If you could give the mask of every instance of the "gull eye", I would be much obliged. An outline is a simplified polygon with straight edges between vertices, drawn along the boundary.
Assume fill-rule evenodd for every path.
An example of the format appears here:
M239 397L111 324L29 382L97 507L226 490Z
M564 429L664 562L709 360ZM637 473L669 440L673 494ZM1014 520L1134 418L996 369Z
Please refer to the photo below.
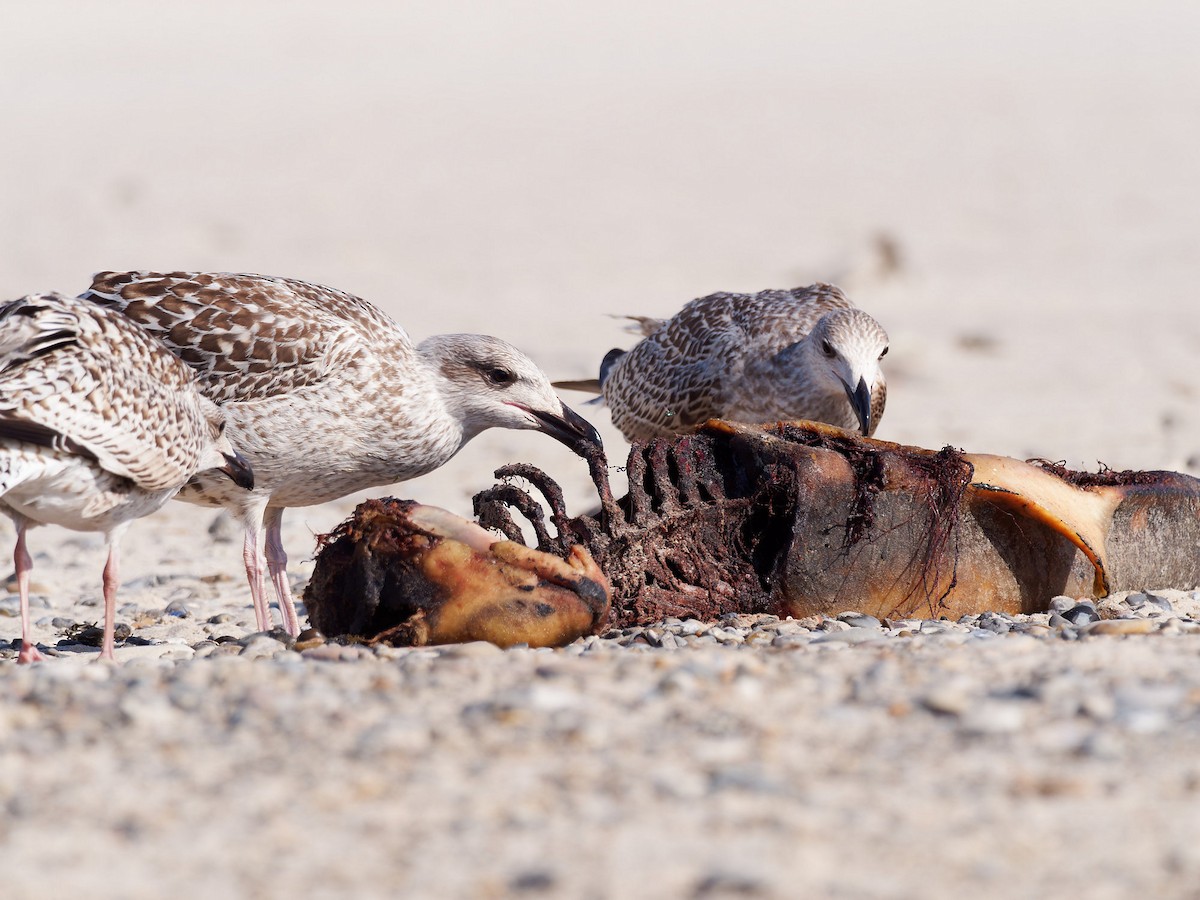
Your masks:
M494 367L486 371L486 378L491 384L499 386L506 386L515 382L516 378L512 371L500 367Z
M831 358L835 356L834 348L828 340L823 340L821 347L822 353L827 357Z
M886 356L889 350L889 347L885 347L879 356L879 360Z

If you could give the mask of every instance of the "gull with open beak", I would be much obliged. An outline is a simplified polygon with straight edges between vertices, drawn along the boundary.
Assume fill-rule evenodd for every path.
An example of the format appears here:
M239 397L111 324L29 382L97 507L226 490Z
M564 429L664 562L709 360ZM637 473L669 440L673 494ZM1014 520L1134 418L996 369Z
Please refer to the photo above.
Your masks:
M229 437L255 468L255 489L246 490L202 472L179 493L179 500L226 507L244 526L243 557L260 630L271 626L264 588L266 574L273 582L285 628L296 635L299 625L286 573L287 558L280 534L284 509L327 502L364 489L410 479L440 467L478 433L494 427L541 431L575 449L601 441L594 428L562 403L537 365L513 345L487 335L443 334L415 344L403 328L378 308L353 295L308 282L256 275L190 273L108 272L99 274L84 299L115 308L159 338L196 372L203 392L226 414Z

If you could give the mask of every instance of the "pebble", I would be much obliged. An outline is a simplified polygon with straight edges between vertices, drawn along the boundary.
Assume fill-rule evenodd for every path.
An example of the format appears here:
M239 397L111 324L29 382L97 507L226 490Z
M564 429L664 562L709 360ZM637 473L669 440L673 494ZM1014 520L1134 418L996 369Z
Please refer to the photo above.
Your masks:
M761 881L749 874L730 871L717 871L707 875L696 883L691 892L691 896L697 898L718 898L767 896L769 892Z
M196 658L213 657L239 657L243 650L243 647L235 641L232 641L224 643L216 644L211 647L205 647L197 650L195 654Z
M1172 602L1166 597L1152 593L1148 593L1147 598L1148 602L1156 606L1160 609L1169 613L1175 611Z
M922 634L939 634L947 632L953 628L951 624L943 621L935 620L920 620L914 624L917 631Z
M857 612L845 612L840 614L836 617L839 621L843 622L853 627L870 628L878 629L882 627L879 620L872 616Z
M985 613L978 617L976 627L997 634L1006 634L1011 631L1013 623L1008 619L1000 615L992 613Z
M302 651L325 644L326 638L317 628L308 628L299 633L292 648L297 651Z
M1113 721L1131 732L1139 734L1153 734L1164 730L1170 726L1173 712L1184 698L1183 690L1179 686L1168 684L1131 684L1121 686L1116 690L1114 698L1116 710Z
M290 649L296 642L294 638L281 628L274 628L268 631L257 632L235 639L240 643L247 648L253 643L260 640L264 640L278 644L282 644ZM276 645L275 650L280 649Z
M968 711L972 705L972 696L968 687L958 683L948 683L935 687L921 699L921 703L930 711L941 714L958 716Z
M1111 694L1098 692L1090 692L1084 694L1080 700L1079 705L1080 712L1089 717L1098 721L1107 721L1113 718L1116 708L1116 703Z
M53 592L53 588L46 583L41 581L35 575L31 577L28 588L31 597L35 594L47 596ZM17 594L18 586L15 574L6 579L3 583L4 588L15 597Z
M966 711L960 718L960 725L966 733L978 735L995 735L1011 733L1021 730L1025 724L1027 715L1025 705L1016 701L986 700Z
M1133 618L1131 619L1112 619L1096 621L1091 624L1085 629L1085 633L1091 635L1123 635L1146 634L1152 633L1158 630L1159 624L1158 620Z
M867 642L882 641L886 639L884 633L877 628L855 626L843 631L830 631L815 637L812 643L839 642L850 644L858 644Z
M835 619L823 618L816 627L816 630L825 632L848 630L851 626L845 622Z
M242 646L241 655L248 659L259 659L272 657L280 650L285 648L281 643L265 633L258 633L236 642Z
M968 637L973 640L992 640L999 636L998 632L981 628L971 628L968 633Z
M1063 617L1074 626L1084 626L1088 624L1099 620L1100 616L1097 611L1095 603L1090 601L1082 601L1063 614Z
M715 626L706 633L711 637L722 644L737 644L744 642L744 635L737 629L732 629Z
M812 640L811 637L792 634L777 635L771 640L770 645L777 648L791 648L807 646Z
M1077 605L1076 599L1064 595L1060 595L1051 599L1048 605L1048 612L1061 614Z
M544 895L554 893L557 885L557 877L550 871L539 869L533 869L519 873L510 878L507 885L509 894L531 894Z
M19 595L14 594L0 599L0 616L19 617L20 611ZM30 609L50 609L49 599L41 593L35 594L31 593L29 600Z
M1171 602L1167 597L1151 592L1137 592L1129 595L1124 602L1132 609L1137 610L1148 604L1153 606L1165 612L1173 612L1173 607Z
M243 528L227 510L223 510L214 517L206 531L214 543L232 543L241 539L243 535Z

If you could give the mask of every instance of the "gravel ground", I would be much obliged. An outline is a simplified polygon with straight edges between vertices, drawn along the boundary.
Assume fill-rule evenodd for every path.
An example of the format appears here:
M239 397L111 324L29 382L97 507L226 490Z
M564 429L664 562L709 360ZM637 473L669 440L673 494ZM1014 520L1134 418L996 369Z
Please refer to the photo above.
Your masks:
M171 611L128 603L119 617L134 633L115 667L90 661L96 650L62 639L48 663L21 668L0 661L0 768L7 897L32 897L46 891L120 897L213 896L758 896L1052 896L1193 895L1200 878L1200 666L1200 593L1141 593L1090 604L1059 598L1050 614L883 622L849 613L830 620L732 616L710 626L690 620L612 632L552 651L473 644L428 650L319 645L299 651L268 635L245 635L250 611L202 594L203 581L178 578ZM59 629L77 622L60 611Z

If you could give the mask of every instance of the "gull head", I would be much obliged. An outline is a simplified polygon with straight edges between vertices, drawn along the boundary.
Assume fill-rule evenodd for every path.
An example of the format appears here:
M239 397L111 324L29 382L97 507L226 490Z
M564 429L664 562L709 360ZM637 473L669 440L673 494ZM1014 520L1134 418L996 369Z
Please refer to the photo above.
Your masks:
M840 309L826 314L819 320L807 339L817 360L817 367L824 381L843 390L857 419L863 436L871 433L881 414L886 384L880 364L888 349L889 340L887 334L875 319L859 309Z
M578 452L586 445L602 447L601 439L594 427L566 405L555 393L545 373L524 353L501 339L485 335L447 334L427 338L417 349L444 380L443 394L447 404L461 419L465 441L488 428L530 429L543 432Z
M206 421L208 441L200 461L199 470L215 469L227 475L237 486L246 490L254 490L254 475L250 464L232 445L225 433L226 422L224 414L217 405L206 397L200 396L201 408Z

